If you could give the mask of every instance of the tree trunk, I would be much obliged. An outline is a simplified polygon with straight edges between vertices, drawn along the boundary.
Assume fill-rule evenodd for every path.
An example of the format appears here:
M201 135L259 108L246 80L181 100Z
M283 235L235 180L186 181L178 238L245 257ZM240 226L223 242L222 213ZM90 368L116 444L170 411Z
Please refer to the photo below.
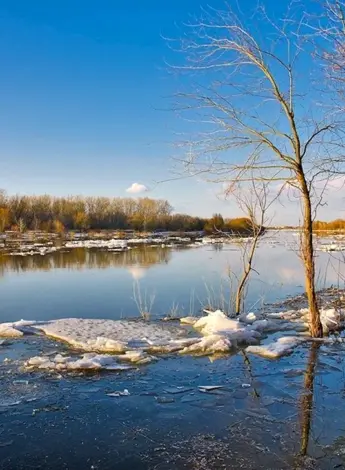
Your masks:
M317 338L322 337L323 333L317 301L315 285L315 269L314 254L313 239L312 214L310 194L304 175L303 170L301 170L300 179L303 202L303 216L302 239L302 253L304 265L305 277L305 284L306 292L310 314L310 320L309 327L311 336Z
M242 293L244 288L245 283L249 275L249 272L245 271L243 274L237 290L236 296L235 307L235 315L238 316L241 312L242 297Z
M235 313L237 317L241 312L241 307L243 295L243 291L249 276L252 269L252 264L257 245L258 241L261 231L262 225L255 235L249 254L247 263L244 269L244 271L237 290L236 296L235 307Z

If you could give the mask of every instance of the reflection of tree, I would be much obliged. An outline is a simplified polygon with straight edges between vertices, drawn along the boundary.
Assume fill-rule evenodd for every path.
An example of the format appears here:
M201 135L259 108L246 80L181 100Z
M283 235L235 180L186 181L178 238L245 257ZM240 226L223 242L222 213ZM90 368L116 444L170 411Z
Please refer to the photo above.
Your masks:
M223 244L221 243L213 243L212 245L212 249L215 251L222 251L223 249Z
M315 371L320 343L313 342L311 346L307 367L305 374L304 383L304 391L301 400L301 439L300 456L304 457L307 455L311 426L312 413L313 403L314 381Z
M44 256L37 255L31 256L0 256L0 275L4 274L5 270L11 270L17 272L33 271L38 270L48 271L54 269L84 269L118 267L134 266L145 267L149 267L156 264L165 264L169 262L171 257L171 251L169 248L155 247L143 247L121 252L112 252L97 250L74 249L68 252L64 251L60 251Z
M252 387L253 387L253 396L256 398L260 398L260 395L258 391L254 385L254 377L252 369L251 363L248 356L245 351L246 350L243 350L241 351L244 359L244 363L246 364L250 379Z

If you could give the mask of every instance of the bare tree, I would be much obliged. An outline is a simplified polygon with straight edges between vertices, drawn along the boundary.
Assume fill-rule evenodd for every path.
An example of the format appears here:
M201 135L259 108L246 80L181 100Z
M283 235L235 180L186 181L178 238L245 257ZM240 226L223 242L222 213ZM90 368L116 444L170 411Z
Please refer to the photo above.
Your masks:
M319 7L319 11L311 12L306 16L305 23L307 27L306 33L314 46L314 53L324 67L325 77L331 86L336 92L334 104L336 108L344 110L345 88L345 0L316 0L315 2Z
M301 33L303 14L291 8L288 19L281 19L276 22L271 21L263 9L257 10L252 17L247 10L243 21L231 11L204 10L202 19L189 25L190 31L180 45L186 59L185 65L172 68L189 72L188 87L192 78L201 77L192 92L179 92L177 110L190 113L189 119L203 125L205 130L198 133L194 139L188 139L188 148L193 148L183 160L188 172L194 175L204 174L208 180L219 183L225 183L229 186L250 181L294 187L297 191L302 211L302 251L305 276L305 286L310 312L310 332L313 337L322 337L322 329L316 295L313 238L313 219L324 194L320 187L335 169L338 159L340 141L334 116L328 108L319 105L325 97L321 92L315 93L302 77L313 73L314 80L321 73L313 62L311 47ZM300 21L295 20L300 13Z
M236 292L234 309L236 316L240 314L243 308L244 293L251 273L254 270L253 263L260 236L261 236L268 221L267 217L267 213L273 201L269 201L268 196L268 184L264 182L257 183L252 181L251 184L244 187L239 185L235 187L232 185L227 192L227 196L231 190L231 194L235 199L239 207L248 219L248 233L249 237L240 238L238 241L240 248L241 256L243 263L242 275L238 278L238 283Z

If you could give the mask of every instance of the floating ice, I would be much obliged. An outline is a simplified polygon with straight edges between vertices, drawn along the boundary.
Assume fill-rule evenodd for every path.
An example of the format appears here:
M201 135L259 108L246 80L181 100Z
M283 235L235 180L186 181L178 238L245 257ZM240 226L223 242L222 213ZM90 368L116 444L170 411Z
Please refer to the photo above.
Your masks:
M127 241L123 240L115 239L111 239L109 240L84 240L70 241L65 244L65 248L102 248L115 249L119 249L123 250L127 248Z
M88 370L100 370L102 369L114 371L127 370L132 368L131 366L124 364L119 364L116 359L116 356L106 355L100 355L91 353L87 353L78 358L67 356L62 356L60 353L53 357L49 356L38 356L30 358L25 364L26 367L30 369L39 369L46 370L65 371Z
M262 319L262 315L258 313L255 313L252 312L248 313L244 313L239 316L239 320L244 323L249 324L251 324L256 321Z
M210 335L201 339L193 344L187 346L183 349L181 351L182 354L203 354L226 353L230 351L232 347L231 341L227 338L221 335Z
M248 346L246 349L247 352L259 355L263 357L270 358L278 358L291 353L294 348L306 340L299 337L286 336L280 338L276 341L266 345L258 346Z
M0 337L18 337L23 336L23 333L19 330L11 326L11 324L10 324L2 323L4 324L0 324Z
M185 334L184 330L171 326L141 321L84 319L71 318L52 321L38 326L46 335L66 342L74 347L85 351L94 352L101 352L124 353L129 350L148 350L153 346L158 347L168 345Z
M224 387L221 385L211 385L209 386L198 386L199 391L204 392L204 393L207 392L221 389Z
M261 335L254 326L255 322L249 327L238 320L229 319L222 311L218 310L213 312L208 312L208 315L200 318L193 326L198 330L206 337L203 342L205 347L215 352L215 344L219 348L219 352L224 352L233 346L237 346L239 344L251 344L255 343L260 339ZM214 345L211 347L212 337L214 341ZM256 326L259 330L259 325ZM262 331L265 328L261 328Z
M34 321L30 321L20 320L21 321L14 322L0 323L0 337L7 337L11 338L20 337L24 335L22 334L34 332L33 331L31 327L36 324L38 323Z
M143 351L139 350L135 351L131 350L133 351L126 351L126 353L121 355L117 356L119 360L139 364L146 364L158 359L153 356L148 355L148 354Z
M123 391L119 391L107 393L106 395L110 397L117 397L126 396L130 396L128 389L124 389Z
M241 329L241 323L237 320L233 320L229 318L220 310L217 310L213 312L208 312L208 315L200 318L193 326L197 329L200 330L203 335L215 334L219 333L223 331L232 331Z
M332 243L334 244L323 244L316 247L317 250L327 252L338 252L345 251L345 245L343 245L336 243Z
M131 364L146 364L158 359L156 355L173 353L203 355L228 353L242 345L247 347L248 352L271 358L276 358L289 353L299 344L309 338L306 331L310 315L308 309L274 313L241 315L238 319L230 319L219 309L200 318L188 317L180 319L181 326L176 326L166 322L151 322L128 320L110 320L69 318L44 322L23 321L0 324L0 337L20 337L26 334L42 334L67 343L73 348L88 353L78 358L53 354L32 358L27 362L27 366L48 370L107 369L117 370L130 367ZM320 309L321 320L325 333L343 328L345 321L345 309ZM306 335L284 337L267 345L258 345L262 338L273 332L288 331L294 331L296 335L301 333ZM182 324L193 325L193 329ZM107 352L115 355L106 355Z

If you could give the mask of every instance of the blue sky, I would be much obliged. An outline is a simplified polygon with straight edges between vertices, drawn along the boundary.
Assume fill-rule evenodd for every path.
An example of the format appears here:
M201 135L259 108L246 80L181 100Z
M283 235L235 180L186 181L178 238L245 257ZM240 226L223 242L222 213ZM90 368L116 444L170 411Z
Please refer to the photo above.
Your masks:
M210 3L202 0L97 0L50 0L0 0L0 187L11 193L41 194L46 193L61 195L71 194L125 196L127 188L136 181L155 189L146 195L167 198L177 210L203 216L211 215L216 210L230 217L235 209L216 198L217 189L205 183L190 179L165 183L156 187L153 183L171 177L173 144L183 125L171 112L162 110L169 107L168 97L177 90L177 80L167 73L165 62L172 54L162 36L178 37L180 33L178 26L200 11L200 5ZM223 1L213 0L212 7L223 6ZM266 0L269 9L277 3L272 0ZM257 0L246 0L246 7L255 4Z

